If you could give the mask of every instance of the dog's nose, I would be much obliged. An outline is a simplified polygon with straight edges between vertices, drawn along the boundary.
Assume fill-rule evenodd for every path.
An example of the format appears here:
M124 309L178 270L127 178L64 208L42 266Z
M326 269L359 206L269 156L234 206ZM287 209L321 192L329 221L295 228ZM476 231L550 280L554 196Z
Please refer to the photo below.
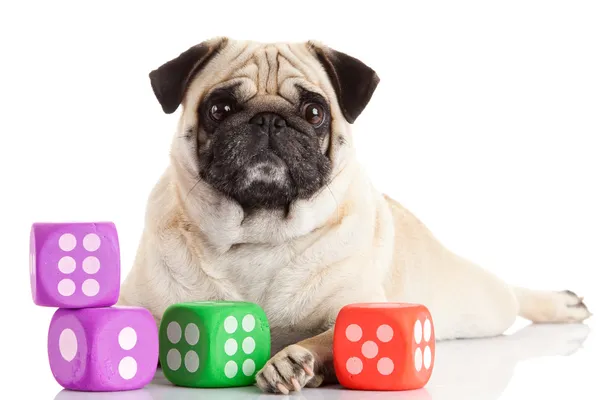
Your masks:
M251 118L250 123L251 124L261 127L261 131L269 134L287 126L286 120L280 115L275 113L266 112L262 112L257 114Z

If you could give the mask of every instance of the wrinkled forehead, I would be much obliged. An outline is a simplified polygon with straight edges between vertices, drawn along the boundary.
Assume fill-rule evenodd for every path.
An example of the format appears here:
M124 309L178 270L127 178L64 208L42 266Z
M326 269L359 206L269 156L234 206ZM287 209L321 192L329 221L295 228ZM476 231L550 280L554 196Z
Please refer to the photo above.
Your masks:
M300 93L299 87L311 92L318 93L330 102L335 95L330 85L326 74L318 60L310 52L306 45L301 43L264 44L252 42L232 42L220 51L191 83L184 102L184 107L197 107L202 98L215 89L235 87L235 93L239 101L245 102L257 96L279 96L294 104L298 102Z

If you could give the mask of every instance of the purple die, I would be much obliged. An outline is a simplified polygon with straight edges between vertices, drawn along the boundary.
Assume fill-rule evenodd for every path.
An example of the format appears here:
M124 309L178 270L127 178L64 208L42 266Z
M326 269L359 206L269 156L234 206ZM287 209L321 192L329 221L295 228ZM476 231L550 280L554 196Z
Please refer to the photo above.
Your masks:
M116 227L112 222L81 223L36 223L32 225L30 236L30 275L32 296L34 303L40 306L63 308L77 308L111 306L117 303L120 289L120 251Z
M149 311L140 307L115 306L111 307L80 309L60 309L55 312L50 324L48 336L48 354L51 370L58 383L66 389L85 391L118 391L138 389L148 384L154 376L158 363L158 330L155 320Z

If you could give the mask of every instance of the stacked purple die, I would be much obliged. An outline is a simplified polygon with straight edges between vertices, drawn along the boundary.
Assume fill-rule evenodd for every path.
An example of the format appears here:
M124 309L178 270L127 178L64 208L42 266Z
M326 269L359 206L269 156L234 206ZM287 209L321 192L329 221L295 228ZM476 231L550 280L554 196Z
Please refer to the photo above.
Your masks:
M120 291L120 250L116 226L111 222L81 223L36 223L32 225L30 239L30 272L32 296L34 303L40 306L58 308L51 320L48 335L48 353L51 371L59 384L68 389L86 391L118 391L138 389L148 384L153 377L158 364L158 330L153 316L145 308L116 306Z

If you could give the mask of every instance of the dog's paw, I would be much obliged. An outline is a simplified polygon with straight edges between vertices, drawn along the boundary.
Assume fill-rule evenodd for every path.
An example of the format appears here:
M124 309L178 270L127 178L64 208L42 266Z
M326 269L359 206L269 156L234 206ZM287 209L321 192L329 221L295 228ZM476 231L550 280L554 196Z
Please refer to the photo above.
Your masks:
M581 322L593 316L583 301L583 297L578 296L577 294L569 290L563 290L565 291L555 293L560 297L556 299L558 304L559 318L565 322Z
M263 392L272 393L289 394L290 392L299 391L304 387L315 387L319 386L323 379L315 374L315 356L307 349L298 345L291 345L279 352L257 373L256 378L257 385Z
M558 291L545 291L521 289L516 291L521 307L520 315L530 320L535 323L579 323L593 316L584 302L582 297L573 292L568 290Z

